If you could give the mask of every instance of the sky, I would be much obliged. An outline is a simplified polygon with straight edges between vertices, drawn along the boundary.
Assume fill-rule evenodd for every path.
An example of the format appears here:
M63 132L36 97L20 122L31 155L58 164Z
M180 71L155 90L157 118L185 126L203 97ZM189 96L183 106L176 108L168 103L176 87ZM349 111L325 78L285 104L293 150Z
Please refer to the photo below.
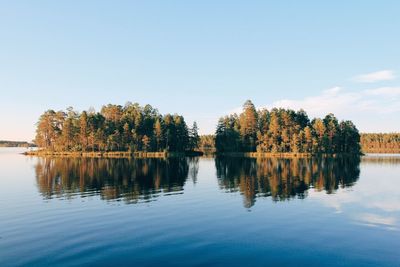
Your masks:
M213 133L219 117L239 110L246 100L251 99L257 108L281 107L306 110L310 117L321 117L333 112L339 119L352 120L361 132L400 132L400 53L400 1L222 1L36 1L0 1L0 140L33 140L35 133L35 125L41 113L48 109L61 110L71 106L80 111L93 107L97 110L109 103L124 105L128 101L151 105L163 113L183 114L188 124L196 120L202 134Z

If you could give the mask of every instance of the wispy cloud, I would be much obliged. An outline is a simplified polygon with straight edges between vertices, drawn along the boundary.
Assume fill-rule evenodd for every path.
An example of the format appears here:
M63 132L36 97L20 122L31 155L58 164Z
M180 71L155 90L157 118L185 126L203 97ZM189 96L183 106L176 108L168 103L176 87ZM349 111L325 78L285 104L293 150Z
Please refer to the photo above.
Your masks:
M385 87L363 90L355 92L349 91L339 87L335 87L324 91L323 91L318 95L297 100L285 99L273 102L269 107L280 107L289 108L297 110L302 108L308 112L311 116L322 116L328 113L332 113L345 116L346 118L350 114L370 112L374 112L380 114L386 114L398 112L400 111L400 87Z
M366 83L372 83L380 81L385 81L392 80L396 78L393 71L391 70L382 70L380 71L375 72L364 74L363 74L353 77L353 80L357 82Z
M397 114L400 110L400 87L382 87L371 89L357 90L359 91L349 90L338 86L324 90L318 94L297 99L281 99L268 104L256 107L259 109L264 108L270 109L275 108L288 108L296 110L303 109L308 113L311 118L316 117L323 117L329 113L333 113L340 119L348 119L354 121L361 131L365 132L398 131L399 120ZM226 114L239 113L242 111L242 107L238 107L227 112Z
M372 89L367 89L359 91L350 91L338 86L321 91L321 93L314 96L309 96L299 99L283 99L275 101L269 104L257 107L258 109L265 108L270 109L275 108L288 108L296 110L305 109L307 113L313 117L320 117L330 113L332 113L346 117L350 114L361 112L372 111L381 114L386 114L400 111L400 87L383 87ZM238 107L227 112L226 114L240 113L242 111L242 107Z
M297 110L302 109L306 110L310 115L315 116L320 116L324 114L331 113L342 113L360 102L362 95L358 93L350 92L344 90L340 87L334 87L323 91L322 90L321 94L314 96L306 97L302 99L295 100L291 99L284 99L276 101L269 105L271 107L278 107L289 108Z
M399 97L400 95L400 87L382 87L374 89L366 90L366 94L372 95L374 96L378 96L395 97Z

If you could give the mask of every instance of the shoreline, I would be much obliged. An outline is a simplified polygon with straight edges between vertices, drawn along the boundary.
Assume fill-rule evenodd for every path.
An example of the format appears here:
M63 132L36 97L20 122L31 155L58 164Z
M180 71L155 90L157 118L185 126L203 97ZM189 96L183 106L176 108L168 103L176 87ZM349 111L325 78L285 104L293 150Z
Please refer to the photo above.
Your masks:
M199 151L177 152L130 152L124 151L102 152L77 152L59 151L61 152L37 150L35 151L27 151L21 154L28 156L72 157L79 158L77 157L86 158L158 158L181 157L189 157L210 156L210 154ZM254 152L227 152L225 153L212 153L211 156L222 157L233 157L256 158L306 158L319 157L332 158L354 156L363 156L361 155L348 153L334 154L321 153L317 154L311 153L298 153L290 152L286 153Z
M166 158L170 157L195 156L202 156L204 153L195 151L191 152L132 152L124 151L102 152L73 152L63 151L59 152L51 151L35 150L37 151L28 151L21 154L28 156L37 156L64 157L79 158L77 157L86 158Z
M334 158L342 157L355 156L363 156L364 154L341 153L336 154L326 153L311 153L289 152L282 152L277 153L265 152L229 152L227 153L220 153L215 155L219 156L234 157L257 158L311 158L315 157Z

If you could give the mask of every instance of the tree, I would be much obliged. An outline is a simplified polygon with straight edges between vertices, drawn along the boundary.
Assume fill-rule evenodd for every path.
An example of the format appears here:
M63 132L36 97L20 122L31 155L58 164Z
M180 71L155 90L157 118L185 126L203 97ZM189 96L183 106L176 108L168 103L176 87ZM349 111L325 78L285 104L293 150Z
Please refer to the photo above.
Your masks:
M93 109L79 113L68 107L67 112L48 110L40 116L37 125L35 142L41 148L52 151L143 151L164 151L183 152L187 150L211 148L219 152L295 152L318 153L360 153L360 135L355 125L350 121L339 122L333 114L328 114L323 120L319 118L313 119L311 123L305 111L301 110L296 112L289 109L275 108L270 111L265 109L257 111L251 101L246 101L241 114L233 114L219 119L215 135L205 138L199 138L197 122L189 129L183 116L175 114L160 115L156 109L149 105L142 107L138 103L133 104L129 102L123 106L110 104L102 107L101 112L97 112ZM399 135L377 135L375 136L363 136L362 141L375 149L399 149Z
M148 151L150 147L150 142L151 142L149 137L146 135L144 135L142 139L143 146L143 150L146 151Z
M336 118L333 114L327 114L323 121L326 129L326 140L324 144L325 148L325 152L326 151L330 153L334 153L338 151L338 135L339 127L338 122Z
M215 147L218 152L233 152L242 151L242 141L238 127L237 123L239 118L235 115L231 115L220 119L217 126L215 142Z
M361 135L360 141L362 150L364 153L400 153L400 133L366 133Z
M88 137L89 133L88 124L88 117L86 111L83 111L80 117L80 133L79 137L81 146L82 147L82 151L86 151L88 144Z
M160 148L162 144L163 138L163 132L161 123L160 119L157 119L154 126L154 133L156 145L155 151L159 151Z
M294 133L291 139L290 150L292 152L296 153L300 151L301 149L301 145L300 140L298 134Z
M35 141L36 144L40 147L42 147L46 149L54 150L56 146L57 140L59 136L60 132L60 128L57 128L56 117L56 112L53 110L48 110L40 117L37 126Z
M42 148L54 151L86 151L90 150L107 151L113 151L117 150L126 151L138 151L145 149L148 151L161 151L167 149L174 151L182 152L189 149L189 130L183 117L178 115L160 115L157 110L148 105L141 107L138 103L133 104L129 102L124 106L110 104L102 107L101 112L97 112L92 108L88 111L84 111L80 114L69 107L66 112L50 110L41 115L37 124L36 143ZM192 141L198 144L198 140L197 125L196 124L195 135L192 137ZM150 143L146 143L148 139Z
M324 119L314 118L311 123L306 112L302 110L296 112L289 109L275 108L270 111L265 109L256 111L251 101L247 101L244 106L242 113L238 115L235 114L221 118L218 122L215 140L215 145L217 152L245 152L254 151L255 146L257 151L262 153L293 152L318 153L359 153L359 135L355 125L348 121L339 123L333 114L328 114Z
M247 100L243 106L243 112L240 116L240 133L243 140L243 145L245 150L248 151L255 151L256 147L256 143L258 126L257 112L253 103L249 100Z
M350 121L343 121L339 124L340 134L340 139L339 143L341 148L341 152L350 153L360 153L360 136L358 131L354 124Z
M126 121L123 127L123 138L122 142L125 149L130 150L131 148L131 138L132 140L131 130L129 125Z
M304 151L309 153L312 152L313 136L311 128L308 126L304 128L305 145L305 147Z
M323 152L324 148L323 144L325 133L326 128L322 120L318 118L313 120L313 128L315 132L316 136L316 144L317 152Z
M199 147L200 151L207 152L215 152L215 135L201 135L200 138Z
M189 131L189 149L193 151L199 147L200 137L198 133L198 127L196 121L195 122L194 120L193 125Z

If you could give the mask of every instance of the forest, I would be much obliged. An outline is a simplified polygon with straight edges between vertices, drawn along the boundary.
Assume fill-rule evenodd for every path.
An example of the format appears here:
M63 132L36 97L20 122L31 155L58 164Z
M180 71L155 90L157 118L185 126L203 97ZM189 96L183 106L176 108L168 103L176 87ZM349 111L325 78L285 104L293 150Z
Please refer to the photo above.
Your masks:
M400 133L362 133L361 136L361 145L363 153L400 153Z
M191 151L197 147L200 139L196 122L189 129L182 115L172 114L161 115L158 110L149 105L142 106L128 102L125 106L109 104L102 107L100 112L96 112L93 108L82 112L77 112L73 108L69 108L65 111L60 111L48 110L41 115L37 124L35 143L41 148L51 151L117 151L178 152Z
M217 153L242 152L281 153L289 153L334 154L343 153L360 154L360 135L355 125L350 121L343 121L339 122L333 114L327 114L324 119L316 118L310 120L307 114L304 110L295 111L290 109L276 108L269 111L265 109L257 110L252 102L249 100L244 104L242 113L226 116L219 119L215 137L215 145Z
M339 122L333 114L326 115L323 119L317 118L310 120L307 114L304 110L297 111L280 108L257 110L249 99L244 105L242 113L230 115L219 119L215 135L209 135L199 136L197 123L193 123L192 127L188 127L183 116L175 114L161 115L158 110L149 105L142 106L128 102L125 106L109 104L102 107L100 113L92 109L86 111L79 112L70 107L65 111L48 110L41 115L38 121L35 142L39 147L49 151L79 151L83 152L106 151L184 152L199 150L207 152L227 153L234 152L330 154L347 153L360 154L360 135L355 125L350 121L343 121Z

